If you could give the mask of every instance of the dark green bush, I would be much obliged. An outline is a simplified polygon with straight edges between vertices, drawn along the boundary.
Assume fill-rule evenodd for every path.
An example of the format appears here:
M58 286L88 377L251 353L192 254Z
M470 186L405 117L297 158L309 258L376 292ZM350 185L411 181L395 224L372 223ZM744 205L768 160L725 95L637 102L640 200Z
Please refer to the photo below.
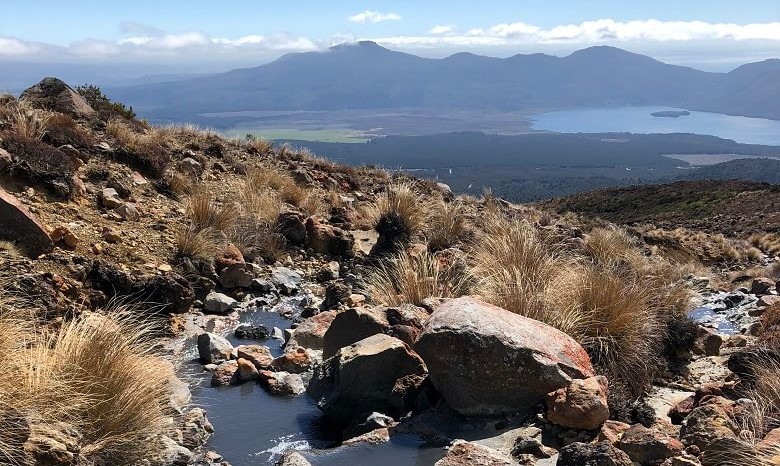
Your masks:
M126 106L121 103L111 101L102 91L98 86L85 84L76 88L76 90L89 104L93 109L102 114L108 113L108 118L118 115L129 120L136 118L136 114L131 106Z

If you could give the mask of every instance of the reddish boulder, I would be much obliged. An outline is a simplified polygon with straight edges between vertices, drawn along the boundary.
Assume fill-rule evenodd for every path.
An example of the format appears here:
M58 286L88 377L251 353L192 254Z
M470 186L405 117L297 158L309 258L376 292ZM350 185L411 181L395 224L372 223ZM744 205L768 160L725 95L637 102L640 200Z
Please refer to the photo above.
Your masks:
M464 415L489 416L523 412L544 401L548 393L567 386L573 378L585 379L594 375L590 359L584 349L569 336L545 324L469 297L462 297L445 302L436 308L423 328L414 348L427 364L432 383L450 407Z
M32 213L11 194L0 188L0 239L6 240L23 245L25 252L34 257L53 251L54 245L46 229L36 216Z
M352 254L354 243L354 239L350 234L345 232L339 228L328 224L318 217L313 216L306 219L306 229L308 245L317 253L347 256Z

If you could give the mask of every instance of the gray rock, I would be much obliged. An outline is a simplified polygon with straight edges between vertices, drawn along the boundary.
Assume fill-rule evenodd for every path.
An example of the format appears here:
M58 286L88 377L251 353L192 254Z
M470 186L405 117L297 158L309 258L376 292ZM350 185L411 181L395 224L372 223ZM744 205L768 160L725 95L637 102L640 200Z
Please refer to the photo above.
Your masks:
M124 220L135 221L140 219L140 213L134 203L126 202L121 205L112 211L114 213L122 219Z
M177 443L169 437L162 435L154 441L153 445L148 448L150 454L140 463L145 466L187 466L192 460L194 455L189 449Z
M390 327L383 308L352 308L336 315L323 337L323 358L327 359L336 354L338 350L373 335L384 333Z
M293 451L289 451L284 453L280 459L276 462L276 466L311 466L311 463L306 460L300 453Z
M383 334L378 334L362 340L340 350L332 357L316 368L306 393L318 402L318 407L334 422L345 426L357 420L364 419L373 412L381 412L394 417L406 414L411 408L427 373L423 360L400 340Z
M222 286L227 289L242 288L246 288L250 286L255 278L252 268L244 263L234 263L225 268L219 275L219 281Z
M603 441L595 444L583 443L573 443L564 447L560 451L556 466L633 466L631 459L626 453L616 448L608 441Z
M236 308L240 304L236 300L224 294L212 291L206 297L204 303L204 309L208 312L216 314L224 314Z
M202 364L217 364L230 359L234 349L230 342L223 337L216 334L207 332L199 335L197 342L199 357Z
M485 303L469 296L451 300L437 307L423 328L414 348L427 364L431 381L450 407L467 416L492 416L527 411L545 399L548 393L568 386L572 378L586 379L593 376L593 369L586 351L569 336L545 324Z
M47 77L35 85L23 91L19 100L27 102L38 108L42 108L68 114L77 117L88 117L96 113L82 96L60 79L51 77Z
M295 294L299 291L302 278L299 273L291 269L284 267L275 267L272 271L270 280L279 291L284 294L289 295Z

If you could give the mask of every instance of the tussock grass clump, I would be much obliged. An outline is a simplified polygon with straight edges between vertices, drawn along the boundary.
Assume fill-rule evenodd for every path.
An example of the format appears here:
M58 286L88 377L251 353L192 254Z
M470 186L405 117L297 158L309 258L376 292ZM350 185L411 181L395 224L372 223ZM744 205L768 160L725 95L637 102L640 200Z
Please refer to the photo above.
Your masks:
M764 234L754 234L749 237L748 240L753 246L770 255L775 256L780 255L780 234L772 233L768 233Z
M164 130L146 129L139 132L129 124L127 120L115 118L108 121L106 125L105 132L116 140L119 145L119 153L130 163L156 177L162 176L173 159L166 148L167 140Z
M752 401L745 412L740 415L744 429L750 432L754 441L759 441L770 431L776 428L780 428L780 360L766 356L753 363L751 369L753 376L749 388L745 391L744 396Z
M429 249L435 251L445 249L453 246L463 239L467 231L467 222L464 213L463 207L453 202L448 203L441 200L431 203L428 242Z
M476 284L475 288L487 301L511 311L561 328L565 326L566 317L561 315L550 305L549 300L557 286L557 279L568 265L568 260L559 249L543 242L537 230L528 221L508 219L499 214L488 214L484 219L485 232L475 240L471 253L472 273Z
M221 241L217 233L212 229L200 229L192 223L178 228L175 235L175 242L178 253L182 257L206 259L214 257L219 251Z
M0 382L0 421L0 458L19 451L24 438L18 430L39 424L52 427L64 423L76 429L82 437L81 456L95 464L130 464L148 453L148 440L167 431L169 408L169 385L174 376L173 367L159 358L151 339L154 329L152 325L131 317L132 311L127 308L113 310L106 314L86 314L66 322L57 330L49 331L32 327L30 318L5 305L0 313L0 349L6 357L5 375Z
M424 299L432 297L448 298L461 296L467 293L468 289L466 277L459 271L457 265L426 251L417 253L403 251L398 254L387 258L368 271L360 288L374 303L394 306L406 303L421 305Z
M45 132L42 136L43 141L54 146L59 146L69 144L79 148L86 148L92 146L95 142L94 137L87 131L80 127L72 117L61 113L50 113L50 115L46 122Z
M176 244L179 255L193 258L197 257L202 258L212 257L225 242L228 234L235 226L240 214L239 209L235 203L229 202L220 204L213 200L210 194L204 190L196 190L187 200L185 206L190 221L189 225L181 227L176 233Z
M673 230L656 228L648 230L644 234L646 239L649 243L662 245L673 250L678 250L705 263L718 263L730 261L759 260L762 255L760 250L743 241L731 240L720 234L711 234L699 231L695 232L684 228L677 228Z
M188 198L186 205L186 210L195 227L202 230L211 228L220 231L224 231L230 228L235 221L238 215L238 210L235 204L229 203L219 204L212 199L210 193L203 191L198 191Z
M379 223L383 217L393 215L400 219L406 234L410 237L424 233L427 229L429 220L428 211L428 206L424 197L411 182L400 182L388 186L386 190L379 194L374 202L367 207L364 213L375 225Z
M15 134L21 138L36 140L42 139L46 132L48 123L51 117L50 113L34 108L26 102L14 102L6 112L8 121L7 123L9 131Z
M636 246L636 242L631 238L625 230L615 227L608 228L595 228L585 237L584 244L586 254L595 262L605 265L616 263L624 263L635 264L642 260L641 253Z
M258 137L251 135L247 135L246 139L243 141L243 146L246 147L249 152L262 156L271 155L273 152L273 145L272 141L264 138Z
M671 341L667 334L674 336L681 332L667 332L668 326L687 330L685 322L690 293L680 270L664 261L645 257L627 232L617 228L596 228L587 235L581 248L566 248L556 235L541 234L538 227L525 220L506 218L498 208L488 209L478 223L484 229L474 240L469 252L474 288L486 301L519 314L544 322L569 334L585 347L597 367L636 396L649 384L664 362L661 356L665 346L687 346L690 342Z
M653 373L658 364L660 342L664 333L662 315L651 306L651 296L638 280L626 275L619 269L590 264L578 269L576 273L570 273L571 278L563 290L561 303L566 317L564 326L556 325L577 339L589 353L594 364L599 367L610 377L628 383L634 393L641 392L645 385L652 380Z

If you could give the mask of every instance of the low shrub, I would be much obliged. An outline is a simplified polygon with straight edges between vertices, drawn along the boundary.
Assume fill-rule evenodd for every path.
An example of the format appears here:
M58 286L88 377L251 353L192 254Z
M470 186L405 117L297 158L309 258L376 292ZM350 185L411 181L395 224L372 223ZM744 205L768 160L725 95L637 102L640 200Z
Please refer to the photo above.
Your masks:
M4 148L14 156L13 161L9 169L13 173L31 182L37 182L42 184L54 194L61 198L70 198L74 193L74 178L75 170L68 156L61 151L46 144L37 139L30 138L13 133L4 133L2 137Z
M102 91L98 86L85 84L84 85L76 87L75 91L82 96L93 109L107 117L111 117L119 116L126 119L133 119L137 116L133 110L132 106L126 106L121 103L111 101Z
M69 144L79 148L90 148L95 142L94 137L88 132L83 129L76 123L74 119L67 115L59 113L52 113L48 119L46 125L46 129L42 139L47 143L54 146L59 146Z

